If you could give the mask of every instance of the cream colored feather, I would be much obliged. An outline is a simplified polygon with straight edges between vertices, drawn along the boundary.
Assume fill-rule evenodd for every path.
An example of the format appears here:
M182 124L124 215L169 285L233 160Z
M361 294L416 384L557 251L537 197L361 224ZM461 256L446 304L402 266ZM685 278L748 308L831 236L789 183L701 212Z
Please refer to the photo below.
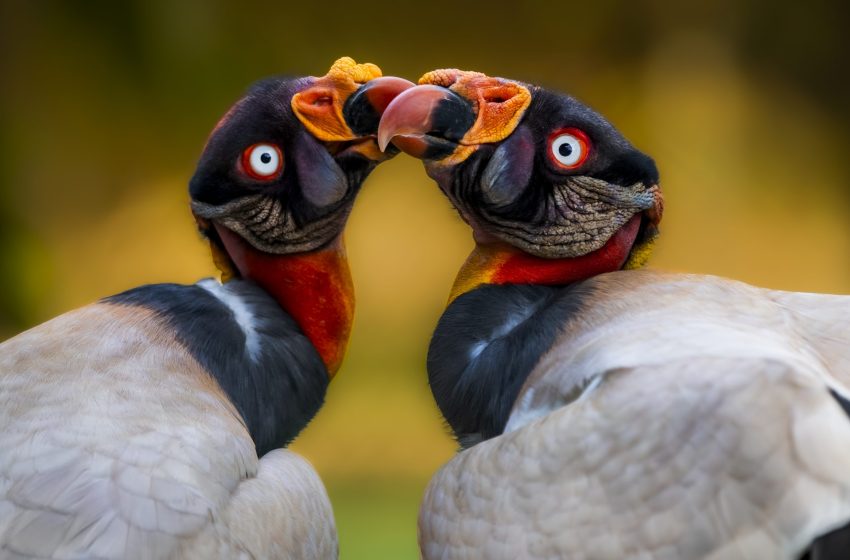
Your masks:
M795 559L817 537L850 521L850 421L829 389L846 395L850 374L850 297L774 292L714 277L631 271L611 273L586 281L594 296L579 314L564 318L563 333L530 375L515 403L505 434L461 452L432 479L420 510L419 541L425 559L519 558L624 559Z
M321 559L337 557L336 533L330 503L318 477L306 460L280 449L258 459L246 426L219 386L175 340L166 326L152 314L137 308L98 304L68 313L0 344L0 558L278 558Z

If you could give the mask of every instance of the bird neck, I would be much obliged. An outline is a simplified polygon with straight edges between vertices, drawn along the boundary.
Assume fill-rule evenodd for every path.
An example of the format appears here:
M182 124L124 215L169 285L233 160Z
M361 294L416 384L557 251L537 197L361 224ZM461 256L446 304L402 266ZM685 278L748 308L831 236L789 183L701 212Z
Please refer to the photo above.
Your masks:
M318 352L289 315L282 312L273 298L254 283L236 279L223 285L212 279L206 279L194 285L158 284L139 287L103 300L104 304L152 311L153 321L142 320L150 314L127 313L155 339L172 339L211 377L240 414L260 456L271 450L287 445L308 423L323 404L329 380ZM192 375L192 368L176 362L175 353L167 346L159 348L153 345L146 367L154 367L161 371Z
M238 235L223 227L215 225L228 254L238 269L242 277L253 280L269 293L296 322L315 347L327 367L329 376L333 377L340 367L350 335L354 310L354 291L343 240L341 236L324 248L313 252L288 255L275 255L256 250Z
M431 390L442 413L461 445L466 447L503 433L519 391L542 356L550 349L566 320L577 311L583 300L582 291L571 287L560 288L526 285L483 285L458 297L447 307L434 332L429 349L427 366Z
M626 264L635 242L640 226L640 216L636 215L619 230L599 249L578 257L554 259L536 257L501 241L489 239L485 242L479 241L458 273L448 301L453 302L459 296L484 284L528 284L552 286L562 286L600 274L621 269Z

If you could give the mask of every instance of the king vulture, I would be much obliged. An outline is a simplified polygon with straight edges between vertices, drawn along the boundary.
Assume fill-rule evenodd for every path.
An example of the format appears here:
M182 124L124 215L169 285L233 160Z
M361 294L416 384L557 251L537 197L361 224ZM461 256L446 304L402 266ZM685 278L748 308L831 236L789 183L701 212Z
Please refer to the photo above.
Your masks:
M322 78L271 79L258 83L228 111L212 132L190 184L192 210L224 276L225 284L209 278L192 285L161 284L139 287L57 317L0 344L0 558L157 558L278 558L323 559L338 557L337 536L330 503L319 477L304 459L283 449L320 409L328 383L340 365L352 323L353 293L342 240L343 228L364 177L383 159L375 140L379 114L393 95L412 84L395 78L382 78L378 67L342 58Z
M423 160L427 171L471 228L477 246L461 269L430 344L427 364L431 392L462 450L432 478L420 509L419 542L424 559L800 559L850 559L850 531L840 531L850 520L850 297L771 291L720 278L636 270L646 259L664 209L655 162L632 146L607 120L573 98L520 82L455 70L426 73L419 85L397 96L381 117L378 139Z

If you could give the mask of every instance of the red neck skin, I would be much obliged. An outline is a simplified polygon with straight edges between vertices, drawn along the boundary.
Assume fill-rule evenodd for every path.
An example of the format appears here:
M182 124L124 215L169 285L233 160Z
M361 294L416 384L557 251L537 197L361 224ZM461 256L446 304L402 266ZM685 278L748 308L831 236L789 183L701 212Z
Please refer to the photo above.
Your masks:
M477 244L459 272L450 296L450 301L482 284L517 284L562 285L589 278L596 275L621 269L625 264L636 239L641 221L640 214L634 216L599 249L588 254L573 258L549 259L533 256L502 242L482 244Z
M271 295L286 312L290 314L313 344L327 367L330 377L334 376L342 361L350 335L354 309L354 290L341 236L326 248L313 252L288 255L278 255L265 253L254 248L240 236L222 226L214 224L229 256L243 277L253 280Z

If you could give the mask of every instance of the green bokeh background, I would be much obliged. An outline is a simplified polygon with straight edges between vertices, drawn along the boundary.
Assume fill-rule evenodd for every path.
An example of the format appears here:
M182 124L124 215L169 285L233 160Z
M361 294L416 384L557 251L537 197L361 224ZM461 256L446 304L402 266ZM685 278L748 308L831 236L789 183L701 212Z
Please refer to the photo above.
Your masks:
M251 81L275 73L322 75L335 58L345 55L379 64L386 73L414 79L432 68L457 67L530 81L573 93L606 115L638 146L658 160L667 201L662 237L653 267L718 274L773 288L850 293L850 73L846 71L850 40L841 4L718 0L710 3L642 2L433 2L417 4L384 1L333 3L173 0L43 2L2 0L0 12L0 339L95 299L145 282L191 281L214 272L188 212L186 184L209 130ZM472 245L466 230L415 161L401 156L380 167L368 181L352 216L347 241L358 297L358 310L348 358L330 390L327 405L293 446L313 462L326 483L335 506L343 560L416 558L415 521L418 501L430 475L455 451L428 393L423 362L430 331L440 313L454 274Z

